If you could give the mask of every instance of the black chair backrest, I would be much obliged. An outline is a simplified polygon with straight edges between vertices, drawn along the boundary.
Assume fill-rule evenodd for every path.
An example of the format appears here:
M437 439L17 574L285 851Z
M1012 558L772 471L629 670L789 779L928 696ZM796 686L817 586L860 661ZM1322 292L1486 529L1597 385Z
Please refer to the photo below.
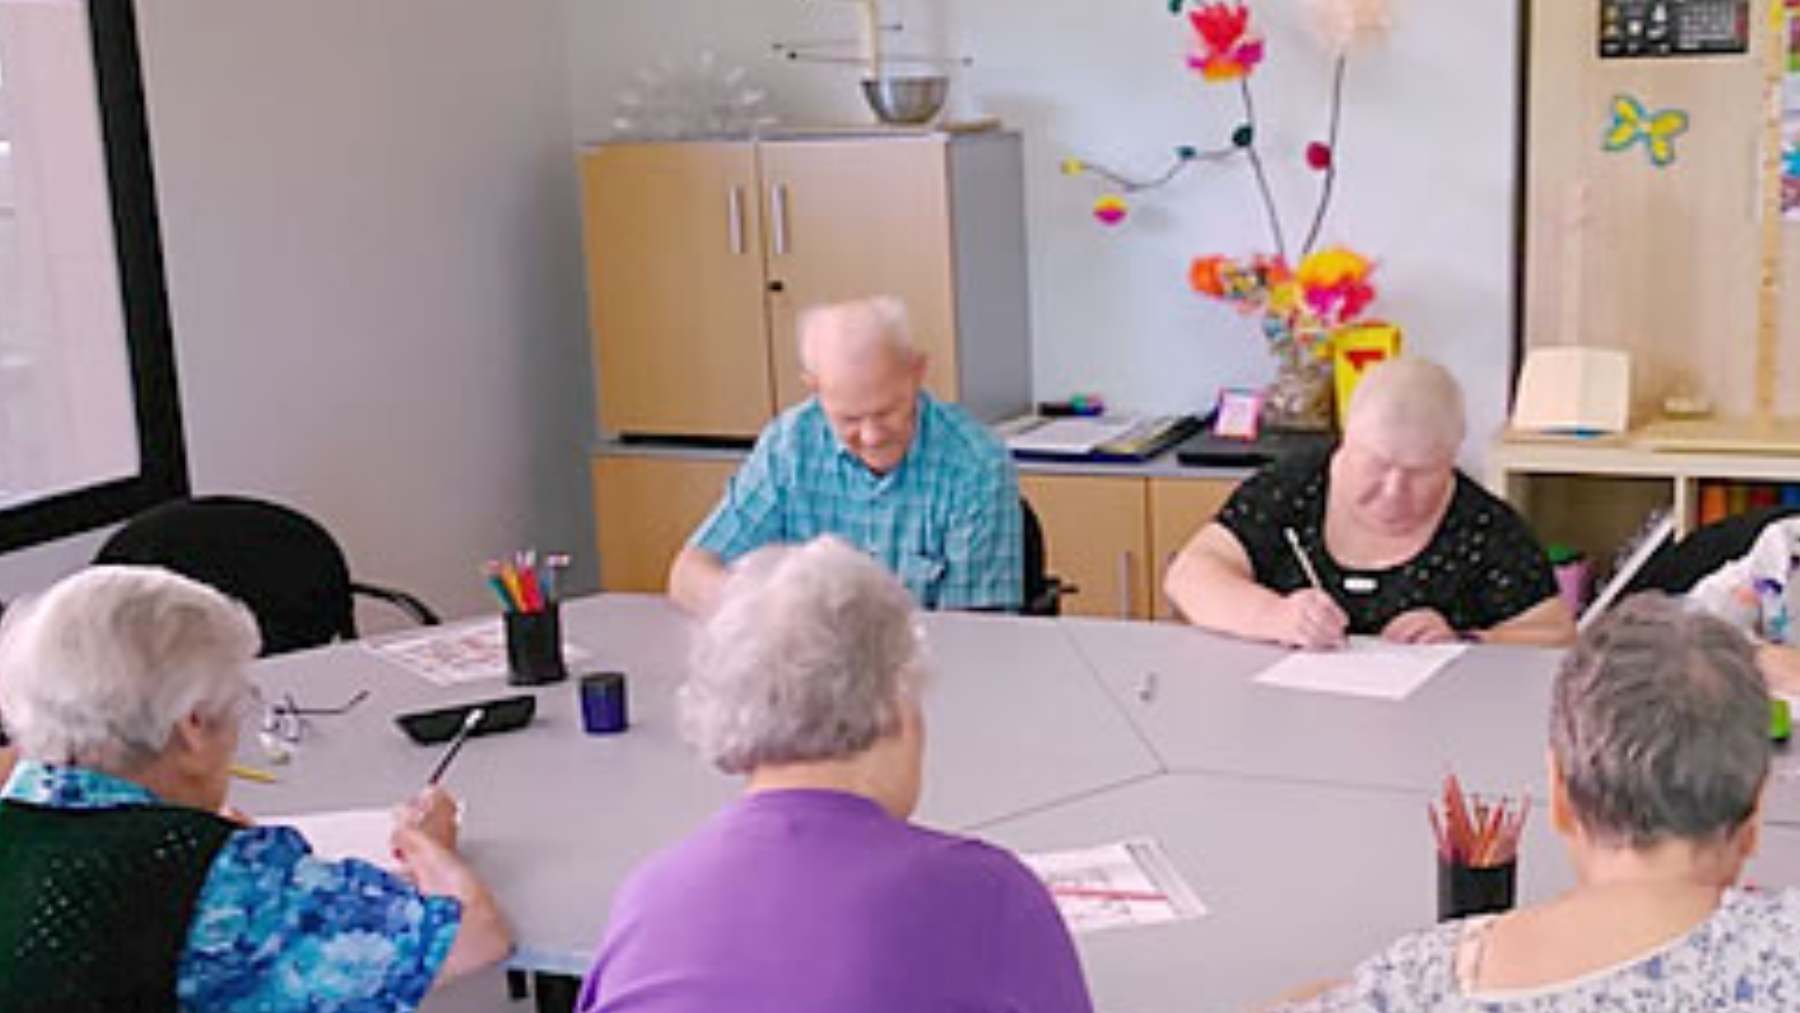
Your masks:
M350 574L344 553L327 530L299 512L270 502L230 496L209 496L163 504L135 517L104 543L94 561L98 564L159 565L197 580L243 602L256 617L262 636L265 656L356 637Z
M1678 542L1663 547L1656 552L1627 586L1625 594L1654 590L1675 594L1686 594L1700 580L1723 565L1748 553L1767 523L1800 514L1800 507L1783 506L1766 508L1729 517L1697 529Z
M1022 519L1023 613L1029 615L1055 615L1060 610L1053 583L1047 572L1045 539L1040 521L1028 500L1021 496L1020 501Z

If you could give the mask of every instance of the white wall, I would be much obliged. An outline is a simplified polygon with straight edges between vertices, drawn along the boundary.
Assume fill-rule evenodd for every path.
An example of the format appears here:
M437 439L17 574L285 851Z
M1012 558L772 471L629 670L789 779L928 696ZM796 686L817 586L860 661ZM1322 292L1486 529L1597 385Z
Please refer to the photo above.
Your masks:
M454 616L492 608L475 570L481 559L527 543L575 550L579 586L592 586L592 523L584 453L592 430L562 0L308 0L304 3L244 3L239 0L158 0L137 4L188 447L197 491L245 491L291 502L317 517L340 537L360 578L407 587ZM88 559L92 537L0 559L0 598L17 593Z
M1119 406L1184 411L1209 406L1219 386L1262 383L1273 369L1250 323L1186 290L1186 263L1198 252L1244 253L1267 246L1247 168L1203 170L1141 202L1129 227L1105 231L1088 214L1099 183L1062 177L1058 161L1075 153L1145 176L1162 168L1175 145L1222 145L1240 116L1232 89L1203 85L1183 65L1192 32L1158 0L887 0L915 39L977 60L953 85L954 111L995 113L1026 136L1034 335L1034 386L1042 398L1095 388ZM1511 348L1510 258L1515 100L1516 0L1394 0L1397 28L1387 43L1350 67L1338 207L1326 233L1379 257L1380 311L1406 326L1413 349L1451 365L1469 390L1472 462L1502 419ZM570 36L577 136L590 140L608 132L616 96L648 62L711 50L750 67L790 122L864 122L853 68L796 66L768 56L772 41L855 33L851 7L817 0L576 0ZM1255 79L1266 147L1292 243L1300 241L1317 179L1300 162L1303 146L1324 131L1329 61L1302 27L1301 0L1265 0L1253 6L1269 38L1270 57Z

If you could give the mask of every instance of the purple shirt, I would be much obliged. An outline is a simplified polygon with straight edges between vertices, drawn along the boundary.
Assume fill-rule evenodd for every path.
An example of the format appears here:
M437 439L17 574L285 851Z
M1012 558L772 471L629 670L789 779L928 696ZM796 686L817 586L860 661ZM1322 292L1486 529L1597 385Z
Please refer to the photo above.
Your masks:
M750 794L713 818L695 834L638 868L616 895L607 932L577 1003L581 1013L847 1013L979 1013L1090 1013L1091 1005L1073 945L1046 890L1014 856L981 842L938 833L895 819L868 798L840 792L793 790Z

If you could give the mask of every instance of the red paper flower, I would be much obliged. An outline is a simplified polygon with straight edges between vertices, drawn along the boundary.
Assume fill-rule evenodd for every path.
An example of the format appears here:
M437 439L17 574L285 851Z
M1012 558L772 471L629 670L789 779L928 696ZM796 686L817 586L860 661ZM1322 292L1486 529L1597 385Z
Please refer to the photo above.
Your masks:
M1204 4L1190 12L1190 21L1199 37L1200 51L1188 58L1189 66L1209 81L1229 81L1246 77L1262 60L1264 53L1263 41L1249 32L1250 10L1241 2L1216 2Z

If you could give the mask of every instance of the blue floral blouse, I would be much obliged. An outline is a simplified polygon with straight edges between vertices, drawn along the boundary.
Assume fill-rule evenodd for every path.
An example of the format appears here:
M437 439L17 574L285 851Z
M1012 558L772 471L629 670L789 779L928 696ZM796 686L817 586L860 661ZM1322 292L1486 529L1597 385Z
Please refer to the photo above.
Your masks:
M452 898L423 896L402 880L361 861L325 862L313 857L308 843L290 827L254 827L235 832L217 854L200 893L176 977L182 1009L212 1011L301 1011L308 1013L395 1013L416 1008L430 987L454 940L461 918L461 904ZM0 799L68 809L92 809L153 804L157 799L143 787L93 770L20 761L0 795Z
M1285 1013L1656 1013L1681 1010L1779 1011L1800 1009L1800 890L1752 891L1728 889L1715 913L1686 934L1644 955L1561 984L1525 989L1474 991L1465 989L1458 965L1465 965L1493 919L1479 918L1450 923L1404 938L1357 968L1352 981L1316 999L1282 1008Z

